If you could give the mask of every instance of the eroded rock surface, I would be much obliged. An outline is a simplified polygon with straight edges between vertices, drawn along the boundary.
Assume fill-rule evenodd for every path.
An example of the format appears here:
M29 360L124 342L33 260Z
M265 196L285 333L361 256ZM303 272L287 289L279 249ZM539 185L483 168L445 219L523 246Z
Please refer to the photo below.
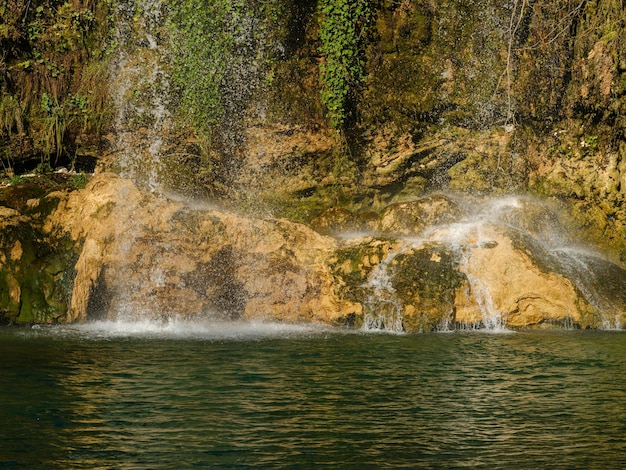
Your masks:
M203 315L226 319L271 319L285 321L314 321L333 323L358 310L358 305L339 299L333 295L333 280L325 261L337 246L333 239L322 236L302 225L282 220L260 220L206 207L194 207L139 191L128 181L108 173L95 178L84 191L70 195L50 218L48 230L69 231L73 240L83 240L83 248L77 263L75 284L68 320L73 321L96 317L181 316L189 317Z
M185 202L139 189L131 182L109 172L95 176L84 190L53 192L21 204L21 211L0 206L2 229L0 260L3 321L23 323L107 319L207 318L225 320L268 320L286 322L313 322L414 332L461 327L619 327L626 322L626 270L604 258L566 243L573 238L551 216L550 208L529 198L514 197L485 201L469 200L438 194L389 206L380 213L359 214L342 211L331 212L317 223L320 232L342 234L340 238L321 234L303 224L272 218L254 218L203 203ZM364 230L360 233L350 233L356 224Z

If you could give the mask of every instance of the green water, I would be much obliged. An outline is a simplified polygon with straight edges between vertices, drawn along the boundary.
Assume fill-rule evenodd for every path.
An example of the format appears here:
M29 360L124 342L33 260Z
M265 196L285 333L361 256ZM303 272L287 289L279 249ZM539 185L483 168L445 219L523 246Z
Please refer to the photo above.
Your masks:
M268 325L123 325L106 323L81 327L58 327L34 329L0 329L0 468L124 469L221 467L226 468L622 468L626 467L626 335L621 332L556 332L495 334L474 332L410 335L365 334L325 329Z

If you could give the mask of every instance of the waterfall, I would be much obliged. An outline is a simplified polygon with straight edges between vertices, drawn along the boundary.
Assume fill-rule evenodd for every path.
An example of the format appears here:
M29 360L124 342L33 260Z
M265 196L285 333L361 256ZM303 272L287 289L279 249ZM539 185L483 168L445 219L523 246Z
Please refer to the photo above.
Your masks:
M602 313L602 329L613 330L618 330L622 328L621 319L621 312L626 309L626 293L622 284L620 268L594 252L576 247L562 247L552 250L562 270L583 294L588 301Z
M172 94L169 78L166 69L167 53L163 44L164 4L162 0L144 0L130 1L120 2L116 24L117 58L113 61L111 72L113 88L113 95L117 113L114 122L115 134L116 161L119 168L120 175L131 180L140 187L154 193L163 193L165 173L163 157L163 139L172 125L170 102Z
M482 315L482 327L487 330L492 331L498 331L507 330L502 320L502 314L494 303L487 285L479 277L472 274L466 273L470 286Z
M619 275L612 276L610 262L579 250L548 208L527 197L510 196L485 200L445 195L461 209L452 216L430 221L430 225L413 235L393 235L401 242L368 272L366 283L359 277L364 330L404 331L409 314L426 319L435 309L435 299L445 306L435 329L446 329L461 324L455 320L455 299L443 298L449 294L431 287L441 279L422 280L433 273L423 269L415 283L412 302L408 302L398 277L399 270L408 269L402 263L419 253L429 253L420 263L438 265L439 251L451 254L443 269L443 281L460 290L465 289L479 320L471 324L489 331L506 330L510 318L524 309L561 308L560 302L521 292L513 305L504 303L506 266L499 272L489 270L490 257L502 256L501 245L507 243L521 255L510 262L548 265L546 271L564 275L602 316L603 328L620 328L619 318L626 305L626 298L615 298L615 291L619 291ZM115 135L112 167L142 190L143 199L129 200L125 194L119 194L116 210L125 221L125 229L116 234L114 258L125 262L115 275L122 279L134 279L114 293L114 309L124 317L141 315L143 301L137 293L156 296L184 285L184 278L160 265L163 260L179 256L167 239L173 234L175 224L167 219L157 237L148 222L141 227L134 217L136 209L148 200L153 215L160 211L168 193L168 159L171 155L170 141L175 123L173 94L181 84L170 77L174 53L168 49L167 14L168 3L163 0L120 0L116 28L117 51L110 70L112 87L117 113L113 124ZM220 23L226 26L218 34L230 35L224 50L231 54L214 64L205 71L214 78L218 102L210 126L223 134L217 139L222 153L221 169L209 168L207 172L220 171L234 175L211 175L235 192L238 174L245 166L234 161L243 135L241 124L246 113L251 111L254 91L259 89L266 49L261 38L264 27L252 11L240 4L237 8L226 11ZM211 294L224 302L234 299L243 305L247 293L233 267L215 291L196 287L199 303ZM223 265L206 261L202 266L194 261L184 267L186 275L201 267L205 272L195 282L203 287L208 277L216 278ZM189 218L191 240L195 220L190 205L180 196L180 208L171 211ZM158 247L148 253L135 253L140 245ZM233 264L239 258L234 254L223 258L224 264ZM558 321L567 322L569 317L559 314ZM177 230L184 232L188 226L180 223ZM426 285L430 292L414 292ZM232 288L237 288L236 295L227 295ZM392 236L381 229L380 237ZM229 245L223 253L231 253ZM198 109L203 103L193 103Z
M379 264L374 268L370 275L365 287L369 293L364 303L364 307L363 330L370 331L382 330L399 333L403 331L402 318L402 301L397 295L392 283L392 275L389 271L393 269L390 264L403 250L399 250L391 253Z
M572 311L567 309L557 293L553 296L544 284L555 278L563 279L561 289L569 289L570 295L580 295L600 317L601 329L621 329L621 313L626 309L626 294L623 289L624 269L592 251L576 245L574 234L570 233L558 222L554 212L543 202L525 196L510 196L479 201L451 195L461 208L454 221L428 226L416 237L399 237L400 244L371 270L365 287L369 293L364 303L363 329L371 330L403 331L407 299L397 293L395 277L403 269L400 255L415 253L429 249L446 250L453 254L456 264L450 268L464 277L466 288L465 297L470 300L479 317L467 324L444 315L435 329L444 330L450 327L478 329L497 332L509 330L508 321L528 308L542 314L544 309L555 312L555 320L561 327L572 328ZM584 315L589 314L584 305L580 305ZM534 271L528 269L534 263Z

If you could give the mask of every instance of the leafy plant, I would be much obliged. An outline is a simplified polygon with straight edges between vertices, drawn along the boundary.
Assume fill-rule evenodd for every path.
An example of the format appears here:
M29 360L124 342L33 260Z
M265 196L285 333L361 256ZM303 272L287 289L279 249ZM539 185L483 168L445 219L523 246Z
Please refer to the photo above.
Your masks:
M321 51L325 59L321 67L322 80L323 84L322 99L326 106L331 125L337 129L343 128L355 105L357 92L366 77L366 64L364 51L365 43L368 38L373 20L373 11L370 0L321 0L318 5L321 15L320 35Z
M82 172L71 176L67 181L70 188L78 190L82 189L86 186L89 181L89 176Z
M51 98L47 93L43 93L41 100L41 108L44 113L43 122L43 133L44 151L48 159L54 151L57 159L61 155L63 148L63 140L68 122L67 115L63 106L61 106L56 98Z
M173 58L172 79L180 94L181 109L186 113L195 129L208 136L206 140L210 140L213 129L218 123L231 125L240 118L247 103L264 75L267 26L278 19L282 6L279 0L256 2L249 0L174 0L169 4L170 44Z
M13 175L9 180L9 185L15 185L20 183L23 179L23 177L19 175Z
M10 135L14 129L21 135L24 131L24 125L23 110L21 102L15 97L7 93L3 93L0 98L0 132L3 131Z
M34 171L35 174L44 175L47 173L51 173L52 172L52 168L48 162L46 161L42 161L42 162L38 164Z
M5 145L12 150L18 160L29 160L36 155L49 160L52 154L58 158L73 144L72 139L88 128L93 132L101 132L106 109L106 52L112 42L111 27L113 4L116 0L104 0L96 2L89 0L31 0L0 2L0 73L0 146ZM9 134L15 132L34 145L26 146L13 144L17 140Z
M586 156L592 155L596 150L598 146L598 135L592 135L588 136L580 140L580 146L583 150L583 155Z

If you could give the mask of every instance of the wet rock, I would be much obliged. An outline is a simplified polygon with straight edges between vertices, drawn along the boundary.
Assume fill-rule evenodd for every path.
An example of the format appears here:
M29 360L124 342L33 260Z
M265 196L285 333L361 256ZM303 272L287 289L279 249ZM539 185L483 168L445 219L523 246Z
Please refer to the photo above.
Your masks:
M448 325L448 320L454 317L456 293L466 279L465 275L459 270L459 254L445 245L435 244L430 244L402 253L396 257L392 266L393 272L392 285L403 304L402 326L405 331L412 332L431 331L444 328Z
M417 235L429 226L450 222L458 215L458 207L456 203L445 195L434 194L414 201L398 203L390 205L382 212L380 221L379 230L384 233L388 233L397 236L406 236Z
M338 236L345 236L363 233L372 233L378 230L379 220L379 216L374 212L355 213L343 208L331 208L323 212L311 221L311 227L318 232L325 235Z
M51 211L36 212L41 219L38 229L31 216L0 206L0 265L1 303L6 322L77 321L100 318L161 318L166 317L273 320L288 322L318 322L336 325L366 326L412 332L437 330L462 325L467 327L502 326L522 328L558 325L588 328L623 324L626 305L622 287L626 284L626 270L591 253L558 247L552 234L559 228L537 227L551 220L550 209L527 198L506 198L479 203L476 199L467 203L437 194L413 202L393 204L382 213L377 234L359 238L334 238L320 234L305 225L278 219L259 219L200 204L188 204L139 190L131 182L107 172L94 177L84 190L49 194L57 206ZM338 212L343 224L355 222L354 213ZM469 212L466 206L482 206ZM44 197L37 207L48 204Z
M358 310L359 306L336 297L332 290L333 280L325 261L335 249L335 240L322 236L302 225L282 220L262 220L210 209L194 209L184 204L142 193L130 183L111 174L102 174L94 179L85 190L69 197L51 217L50 226L68 232L75 241L85 240L77 265L69 321L84 320L90 317L89 304L95 292L101 296L99 304L107 306L106 318L171 315L170 316L255 319L275 319L283 321L318 321L329 323Z
M73 253L72 246L64 239L49 238L41 231L38 220L22 214L16 210L0 206L0 323L50 323L63 318L68 306L68 292L71 281Z
M493 227L488 229L483 229L482 237L488 237L496 243L489 247L478 245L472 246L465 255L466 260L462 270L469 280L469 288L484 316L490 316L501 320L502 324L512 327L531 327L546 323L563 325L574 324L583 328L600 326L600 313L585 298L572 282L561 273L545 270L545 264L535 262L544 253L532 253L532 245L519 246L500 229ZM458 311L455 320L462 323L472 323L476 317L475 313L464 309L465 317Z

